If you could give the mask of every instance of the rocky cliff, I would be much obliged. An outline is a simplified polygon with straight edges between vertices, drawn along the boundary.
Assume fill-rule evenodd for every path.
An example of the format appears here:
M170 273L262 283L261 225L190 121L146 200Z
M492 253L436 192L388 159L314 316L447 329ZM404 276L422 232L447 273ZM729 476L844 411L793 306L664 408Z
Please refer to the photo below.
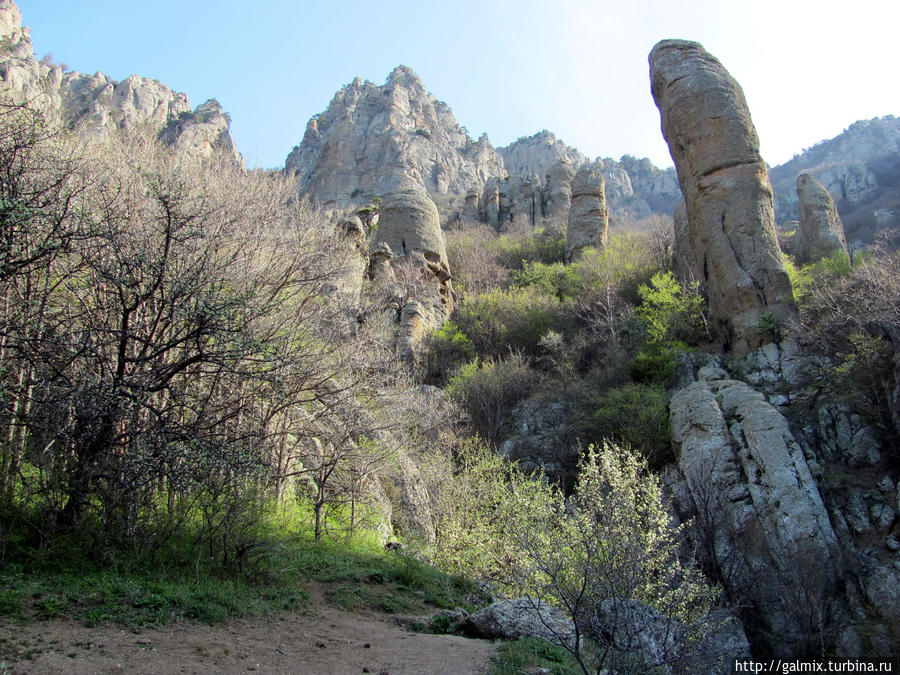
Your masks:
M497 148L497 152L503 157L506 170L510 175L524 175L534 173L543 178L552 166L562 161L566 161L577 167L590 161L588 157L575 148L567 145L548 130L543 130L531 136L519 138L508 146Z
M127 133L146 132L158 137L177 150L201 158L222 158L243 165L230 134L230 120L216 100L210 100L192 110L186 94L176 92L154 79L132 75L118 83L100 72L92 75L63 70L61 66L35 59L28 27L22 27L22 15L13 0L0 0L0 87L15 101L31 101L37 103L83 134L97 136L119 131Z
M794 184L801 173L810 174L826 187L834 200L844 224L851 248L870 242L879 231L887 228L900 229L900 118L887 116L854 123L840 135L809 148L786 163L771 169L770 176L776 196L775 209L778 221L799 220L799 206Z
M409 181L424 186L441 211L446 212L451 204L461 206L468 188L483 185L490 176L506 176L502 157L494 150L485 136L474 142L455 119L450 108L425 90L423 83L411 69L401 65L392 71L383 86L357 79L337 92L326 110L309 121L302 142L287 156L285 170L297 174L301 191L325 208L341 210L367 201Z

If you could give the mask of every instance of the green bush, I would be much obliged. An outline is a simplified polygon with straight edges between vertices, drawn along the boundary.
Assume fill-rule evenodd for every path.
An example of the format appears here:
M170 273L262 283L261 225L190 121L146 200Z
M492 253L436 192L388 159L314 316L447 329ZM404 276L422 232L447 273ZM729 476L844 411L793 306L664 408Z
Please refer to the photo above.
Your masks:
M806 301L809 294L815 287L833 284L837 279L847 276L851 270L850 261L842 251L836 251L816 262L798 267L791 259L785 257L785 268L791 282L794 300L800 306Z
M602 393L590 403L593 411L585 422L582 430L587 439L592 442L607 440L616 443L625 443L636 449L647 461L651 467L659 467L672 459L671 438L668 416L666 393L662 386L636 383L627 383Z
M476 359L462 366L450 380L447 391L469 415L476 431L489 440L496 443L500 439L501 425L511 408L526 397L538 381L536 373L530 369L521 354L514 353L504 359L489 358L481 362Z
M547 295L553 295L562 300L577 296L579 289L579 279L575 268L560 262L548 264L537 261L525 261L521 270L514 270L511 274L514 284L519 287L533 287Z
M424 352L425 381L444 385L450 373L475 357L475 350L472 342L456 323L448 319L441 327L434 331L427 342Z
M501 356L513 351L520 351L531 356L540 354L539 340L550 330L565 332L562 306L559 299L530 286L525 288L495 289L468 300L459 306L454 316L455 323L471 340L478 354L484 355Z

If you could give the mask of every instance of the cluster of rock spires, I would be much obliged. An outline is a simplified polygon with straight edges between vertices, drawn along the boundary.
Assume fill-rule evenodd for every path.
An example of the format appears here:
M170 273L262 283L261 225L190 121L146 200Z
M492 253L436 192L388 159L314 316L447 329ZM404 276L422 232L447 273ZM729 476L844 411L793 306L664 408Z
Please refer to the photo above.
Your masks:
M61 66L35 59L28 27L22 27L22 15L13 0L0 0L0 84L15 100L36 102L85 135L100 136L120 131L127 134L148 131L179 152L202 159L224 159L242 167L243 163L230 134L230 120L216 100L210 100L192 110L186 94L175 92L156 80L132 75L118 83L100 72L91 75L70 71L64 72Z

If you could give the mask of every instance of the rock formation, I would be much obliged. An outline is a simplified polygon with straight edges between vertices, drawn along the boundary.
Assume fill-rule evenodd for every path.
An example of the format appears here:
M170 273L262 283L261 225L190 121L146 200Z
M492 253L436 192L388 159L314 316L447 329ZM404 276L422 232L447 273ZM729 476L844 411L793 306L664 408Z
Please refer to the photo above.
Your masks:
M699 282L702 278L702 272L698 267L687 214L685 202L681 200L677 205L673 214L674 226L674 249L673 262L675 275L681 282Z
M795 613L811 608L796 606L797 600L790 596L801 583L805 594L822 599L833 596L840 571L841 554L827 512L799 443L795 440L784 417L762 395L743 382L733 380L713 361L700 368L695 381L675 391L670 404L673 440L679 464L695 504L700 506L699 518L714 559L729 576L726 583L733 593L737 589L753 606L761 625L753 626L771 645L782 645L789 656L806 637Z
M887 228L900 228L900 148L900 118L888 116L855 122L836 137L823 141L794 156L791 160L769 171L775 194L775 212L779 223L800 218L800 206L795 188L798 175L804 173L812 175L829 191L840 213L849 242L870 243L877 233ZM878 215L879 211L894 212L886 219Z
M230 121L216 100L210 100L192 110L186 94L175 92L156 80L132 75L118 83L100 72L90 75L69 71L64 73L60 66L35 60L28 29L21 26L22 16L13 0L0 0L0 86L16 101L31 101L61 121L88 136L101 136L120 131L126 133L149 132L179 152L201 159L218 158L244 165L229 133Z
M356 79L336 93L326 110L310 120L301 143L287 156L285 170L297 174L301 193L307 194L323 207L341 210L385 193L401 182L413 182L425 187L432 199L448 210L451 203L458 210L468 190L484 184L490 176L506 176L502 159L491 146L486 135L474 142L456 121L450 108L426 91L421 81L409 67L397 66L382 86Z
M821 183L810 175L804 173L797 177L797 194L800 207L800 223L795 237L794 250L799 263L815 262L834 253L841 253L849 260L849 254L843 226L831 195Z
M601 247L606 245L608 238L608 214L604 186L605 182L600 169L588 165L579 170L572 181L571 207L569 212L566 242L566 258L569 263L577 259L582 249L589 247Z
M545 187L545 199L547 215L552 218L567 218L571 205L572 190L571 182L577 172L571 161L564 159L550 167L546 172Z
M497 148L497 152L503 157L505 168L510 175L523 175L533 173L543 177L551 167L561 162L567 162L576 168L588 162L589 158L576 149L567 145L553 134L545 129L532 136L520 138L508 146Z
M728 348L741 355L771 338L757 328L765 315L776 321L784 320L794 312L791 289L777 242L774 225L773 197L764 162L759 153L759 144L742 91L720 63L697 43L667 39L654 47L650 55L652 93L660 113L663 132L675 162L681 188L684 195L695 254L708 293L711 316Z
M451 278L437 209L423 188L414 184L390 192L384 197L379 215L378 230L372 242L372 277L394 281L402 287L397 290L400 299L399 314L402 335L408 351L412 351L428 329L437 327L450 315L453 305Z

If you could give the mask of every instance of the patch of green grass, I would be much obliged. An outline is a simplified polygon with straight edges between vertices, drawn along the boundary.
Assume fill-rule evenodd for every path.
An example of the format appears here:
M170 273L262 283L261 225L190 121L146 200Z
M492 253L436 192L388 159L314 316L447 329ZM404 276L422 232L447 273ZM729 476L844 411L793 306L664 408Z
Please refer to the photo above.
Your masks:
M304 607L309 599L307 587L320 584L330 602L347 610L367 609L389 613L421 611L431 607L473 606L468 600L478 596L474 585L460 578L452 577L408 555L388 552L369 535L314 541L302 521L278 513L262 530L255 548L256 558L242 571L203 558L184 536L151 558L120 550L104 550L102 557L93 557L76 541L68 541L55 550L18 548L0 567L0 614L21 619L71 618L92 626L111 622L134 627L168 624L185 620L214 624L240 616L265 615Z
M532 672L542 669L554 675L581 675L583 671L572 654L563 648L540 638L533 637L500 643L492 665L491 675L518 675L524 672Z

